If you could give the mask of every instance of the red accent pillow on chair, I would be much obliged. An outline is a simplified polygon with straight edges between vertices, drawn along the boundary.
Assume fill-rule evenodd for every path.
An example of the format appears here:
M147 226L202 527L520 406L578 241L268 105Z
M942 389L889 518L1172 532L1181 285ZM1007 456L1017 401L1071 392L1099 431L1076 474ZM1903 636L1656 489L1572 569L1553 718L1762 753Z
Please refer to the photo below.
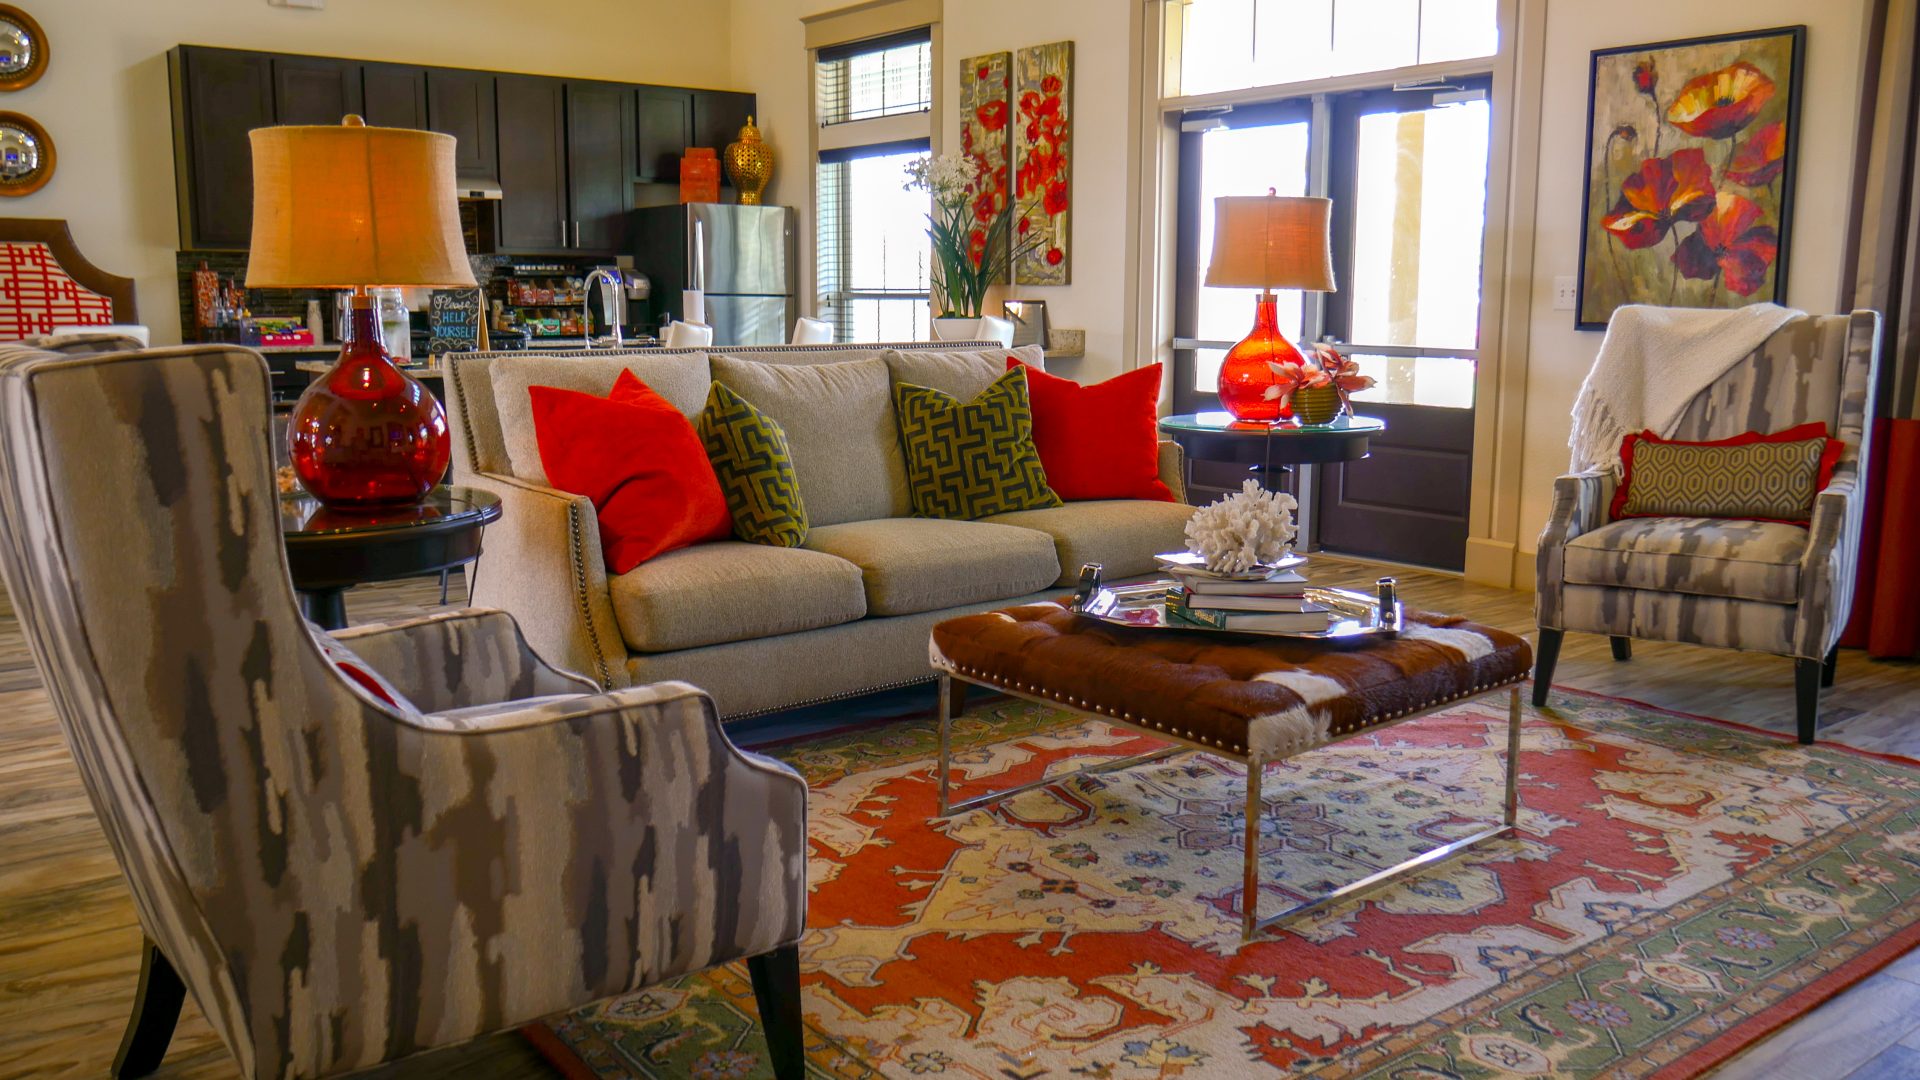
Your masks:
M1676 511L1670 508L1648 513L1632 512L1630 487L1634 479L1636 447L1643 444L1676 447L1737 447L1768 444L1808 443L1825 440L1818 452L1817 462L1808 460L1809 469L1799 474L1803 483L1809 471L1814 474L1807 509L1810 514L1812 497L1826 488L1844 450L1845 442L1829 437L1826 422L1814 421L1772 433L1749 431L1723 439L1707 441L1687 441L1664 438L1649 430L1623 437L1620 453L1622 469L1621 478L1610 507L1610 518L1616 520L1632 517L1669 516ZM1704 506L1690 509L1686 516L1702 516L1738 520L1751 520L1806 526L1809 520L1808 516L1790 517L1757 516L1749 512L1718 513Z
M1028 365L1026 372L1033 419L1033 437L1049 484L1063 500L1138 499L1174 502L1173 493L1159 477L1158 401L1162 364L1156 363L1087 387ZM1023 365L1017 357L1007 357L1007 370Z
M732 517L702 444L689 419L630 372L623 370L608 398L546 386L530 386L532 413L541 462L554 488L587 497L594 504L607 570L619 575L662 553L701 542L726 539L732 535Z

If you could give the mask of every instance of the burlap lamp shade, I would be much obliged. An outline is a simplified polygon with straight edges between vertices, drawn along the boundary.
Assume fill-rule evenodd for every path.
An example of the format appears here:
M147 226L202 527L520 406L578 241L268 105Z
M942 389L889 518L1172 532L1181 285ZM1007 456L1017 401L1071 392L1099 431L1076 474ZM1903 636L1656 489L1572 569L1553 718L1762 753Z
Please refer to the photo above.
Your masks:
M1206 287L1226 287L1336 291L1329 243L1331 200L1324 198L1265 196L1225 196L1215 199L1214 243L1205 283Z
M368 286L475 287L461 231L456 198L455 138L438 133L367 126L355 115L339 126L280 126L250 131L254 169L254 210L248 288L348 288Z

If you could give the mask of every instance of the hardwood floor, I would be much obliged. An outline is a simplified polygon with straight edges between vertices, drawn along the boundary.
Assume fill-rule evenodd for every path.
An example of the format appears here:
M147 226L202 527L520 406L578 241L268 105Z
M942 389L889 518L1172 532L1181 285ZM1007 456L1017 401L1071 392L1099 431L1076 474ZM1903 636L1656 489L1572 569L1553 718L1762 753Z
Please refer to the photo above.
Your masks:
M132 1000L140 935L129 899L91 811L4 593L0 591L0 1078L106 1076ZM1718 1075L1725 1078L1808 1077L1859 1080L1920 1076L1920 953L1916 951L1729 1063ZM1604 638L1570 634L1559 662L1559 683L1788 733L1793 728L1793 675L1790 661L1637 641L1631 662L1615 662ZM1869 661L1858 653L1842 652L1836 687L1823 693L1823 739L1871 750L1920 757L1920 664ZM1515 632L1532 633L1530 595L1472 585L1454 577L1316 555L1316 579L1362 585L1387 572L1400 578L1402 597L1411 605L1460 613ZM506 1032L366 1074L373 1076L500 1078L557 1075L517 1035ZM159 1077L229 1078L237 1071L190 999ZM354 621L375 621L438 609L438 583L424 579L356 590L348 598ZM464 581L456 574L451 598L457 606L464 597Z

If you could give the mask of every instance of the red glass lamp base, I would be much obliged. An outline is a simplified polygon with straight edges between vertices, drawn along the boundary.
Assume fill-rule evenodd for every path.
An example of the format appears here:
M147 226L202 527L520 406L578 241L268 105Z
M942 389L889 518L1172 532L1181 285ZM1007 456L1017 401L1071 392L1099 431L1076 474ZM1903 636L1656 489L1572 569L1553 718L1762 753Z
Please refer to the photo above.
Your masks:
M1223 408L1240 421L1271 423L1292 418L1287 392L1271 392L1279 381L1270 364L1303 365L1305 361L1301 353L1277 328L1276 301L1269 295L1264 295L1257 300L1255 325L1251 332L1228 352L1221 364L1218 379L1218 395Z
M302 485L326 506L349 511L416 505L445 474L450 454L450 435L443 408L425 387L395 366L380 340L370 309L354 310L354 340L346 344L336 365L304 391L291 416L288 437L292 466Z

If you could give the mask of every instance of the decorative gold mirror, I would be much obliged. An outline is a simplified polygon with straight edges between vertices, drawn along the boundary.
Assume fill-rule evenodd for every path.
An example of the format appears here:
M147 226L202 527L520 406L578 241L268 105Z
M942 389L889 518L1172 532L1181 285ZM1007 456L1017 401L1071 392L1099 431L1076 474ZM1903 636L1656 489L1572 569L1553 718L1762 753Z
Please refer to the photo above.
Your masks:
M0 111L0 196L25 196L44 186L52 175L56 162L55 148L49 135L36 121L17 113Z
M31 85L41 77L48 63L48 43L40 26L32 17L13 5L0 3L0 91L16 91Z

